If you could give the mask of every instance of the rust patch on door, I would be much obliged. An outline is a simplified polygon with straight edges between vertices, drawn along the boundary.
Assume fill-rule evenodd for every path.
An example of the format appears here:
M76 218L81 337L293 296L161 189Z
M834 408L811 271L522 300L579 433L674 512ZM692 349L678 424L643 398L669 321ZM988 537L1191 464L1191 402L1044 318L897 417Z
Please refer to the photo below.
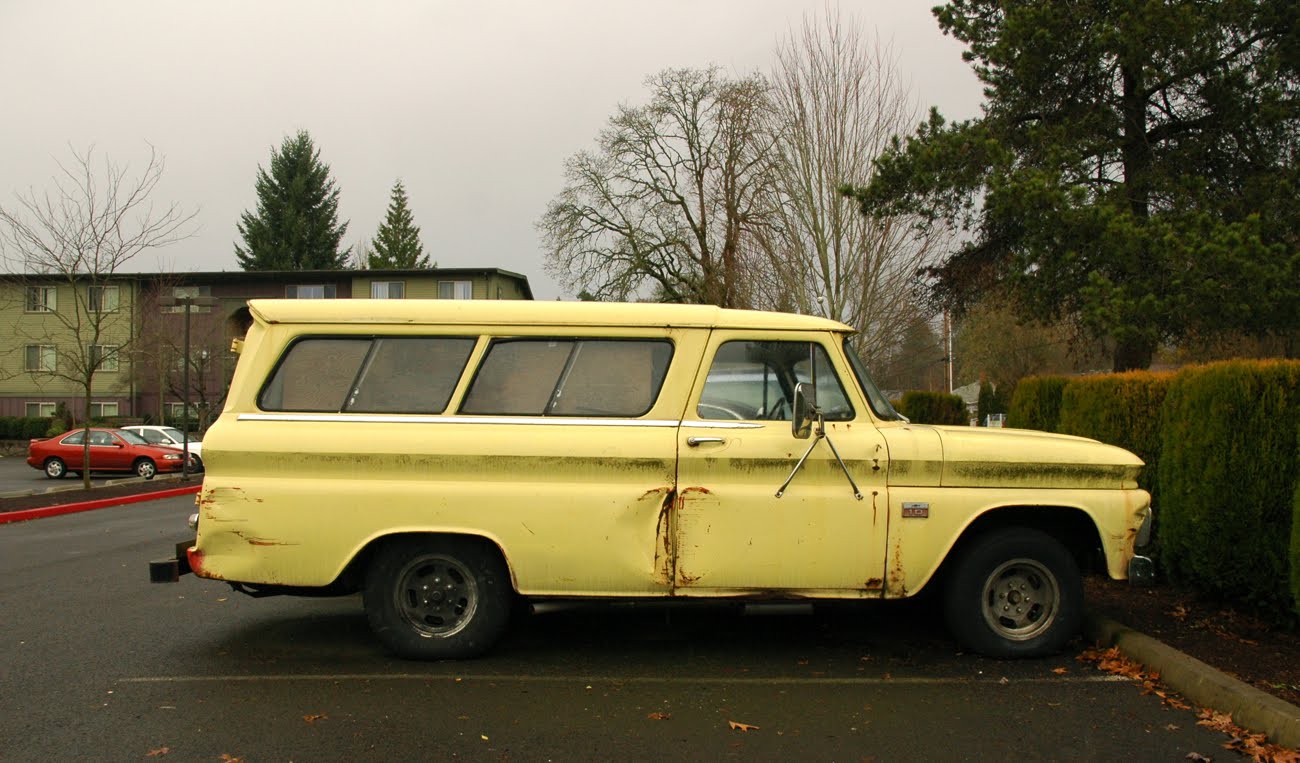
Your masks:
M677 502L677 492L669 487L647 491L642 497L643 499L662 492L663 496L656 525L653 571L655 582L667 586L672 583L675 564L675 545L673 535L673 509Z
M903 598L908 595L906 584L906 576L903 563L902 548L902 537L895 539L891 549L888 573L888 584L885 592L886 596Z

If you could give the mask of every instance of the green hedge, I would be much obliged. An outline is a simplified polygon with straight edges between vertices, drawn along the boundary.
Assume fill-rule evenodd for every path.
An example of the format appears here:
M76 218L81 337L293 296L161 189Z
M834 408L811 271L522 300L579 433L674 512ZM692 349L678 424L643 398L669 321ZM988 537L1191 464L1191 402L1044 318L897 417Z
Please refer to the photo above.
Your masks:
M1163 410L1159 477L1162 522L1161 565L1173 580L1189 584L1215 597L1245 604L1261 615L1280 622L1296 623L1300 593L1300 540L1296 538L1297 486L1300 476L1297 454L1300 428L1300 361L1230 361L1182 370L1171 381Z
M18 417L6 416L0 418L0 440L28 440L34 438L43 438L52 425L53 419L46 417Z
M1063 391L1068 381L1066 377L1052 376L1022 378L1015 388L1007 414L1007 427L1032 429L1050 432L1057 431Z
M906 392L896 406L898 411L915 424L965 425L969 423L967 410L960 396L939 392L912 391Z
M1136 454L1147 463L1139 479L1143 488L1154 494L1161 447L1161 411L1173 374L1136 371L1125 373L1076 378L1068 381L1061 393L1057 432L1087 437L1124 448Z

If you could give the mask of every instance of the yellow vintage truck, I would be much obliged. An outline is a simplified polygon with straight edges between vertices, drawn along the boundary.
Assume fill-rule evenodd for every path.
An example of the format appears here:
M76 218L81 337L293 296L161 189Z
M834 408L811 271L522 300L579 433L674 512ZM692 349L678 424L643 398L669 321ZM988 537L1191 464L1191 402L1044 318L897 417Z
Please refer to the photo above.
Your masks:
M950 630L967 648L1002 658L1058 651L1081 625L1082 571L1098 570L1116 579L1147 577L1151 561L1134 553L1151 522L1150 496L1136 485L1141 460L1124 450L1087 439L1029 431L917 425L898 414L869 378L847 325L815 317L681 305L405 300L255 300L224 410L204 439L206 470L193 521L198 537L150 567L153 580L170 581L189 571L253 595L363 593L364 609L379 640L398 656L420 659L464 658L491 648L519 599L892 599L939 585Z

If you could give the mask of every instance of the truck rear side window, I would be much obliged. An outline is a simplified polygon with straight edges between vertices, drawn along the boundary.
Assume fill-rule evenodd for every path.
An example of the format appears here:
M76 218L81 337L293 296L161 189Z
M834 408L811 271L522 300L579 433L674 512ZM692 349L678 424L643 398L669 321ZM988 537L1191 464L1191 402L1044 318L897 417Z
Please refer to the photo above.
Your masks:
M562 339L514 339L493 341L459 411L464 414L493 415L631 417L644 415L652 407L662 385L672 354L672 344L665 340L616 340L566 338Z
M466 337L396 337L338 338L312 337L294 342L259 396L259 408L270 411L381 413L441 413L445 408L475 343L475 339Z

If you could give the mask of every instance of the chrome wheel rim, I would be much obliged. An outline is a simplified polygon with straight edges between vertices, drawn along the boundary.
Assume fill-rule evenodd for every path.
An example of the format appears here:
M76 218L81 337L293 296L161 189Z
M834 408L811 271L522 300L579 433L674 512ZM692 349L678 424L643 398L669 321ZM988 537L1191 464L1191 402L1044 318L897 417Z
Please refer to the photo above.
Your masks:
M1049 630L1058 615L1061 598L1060 583L1050 569L1034 559L1014 559L1001 564L987 578L983 589L982 610L985 621L1000 637L1015 641L1026 641L1039 636Z
M444 638L452 636L464 629L473 618L480 598L476 580L466 567L456 559L439 555L423 555L407 563L397 577L398 583L394 591L394 604L404 620L423 637Z
M63 476L65 472L65 465L60 461L56 459L46 463L45 468L46 475L52 478L58 478Z
M146 478L146 479L154 476L156 470L153 464L147 461L142 461L137 467L136 472L138 476Z

